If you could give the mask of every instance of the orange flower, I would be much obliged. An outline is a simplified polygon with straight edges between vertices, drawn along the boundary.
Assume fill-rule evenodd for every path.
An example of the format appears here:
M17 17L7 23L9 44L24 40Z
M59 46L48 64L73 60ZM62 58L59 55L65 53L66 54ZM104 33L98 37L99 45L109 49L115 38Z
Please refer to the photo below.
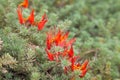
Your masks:
M64 33L59 30L57 35L55 37L55 41L57 46L63 46L63 45L68 37L69 33L69 32Z
M85 75L88 70L87 65L88 67L88 62L90 61L86 60L81 66L78 62L78 64L75 64L75 59L71 65L72 71L79 70L81 72L79 76L81 77L81 78L85 76Z
M84 70L87 66L89 61L87 60L85 60L83 64L81 66L81 70Z
M88 65L89 61L87 60L83 61L85 62L81 64L77 62L79 61L77 61L79 57L80 56L74 56L74 52L72 44L76 41L76 38L73 38L68 41L67 39L69 34L69 32L62 32L59 28L57 32L56 33L56 28L55 28L51 30L47 33L46 45L46 49L49 50L51 50L51 47L56 46L56 47L60 47L60 50L62 47L62 51L58 52L60 51L56 52L58 51L54 51L55 53L53 54L48 51L46 51L48 56L48 59L51 61L57 61L61 62L62 60L63 59L64 59L70 62L72 64L68 64L68 65L63 67L65 73L67 73L69 71L77 71L75 70L79 71L80 75L78 76L81 77L81 78L85 76L85 75L88 70ZM74 76L73 80L76 78Z
M68 53L68 55L70 58L74 56L74 53L72 45Z
M88 70L88 68L84 68L86 69L82 70L80 75L78 76L81 78L83 78L87 72Z
M24 24L25 21L24 20L22 14L21 8L19 7L18 6L17 11L18 17L20 24Z
M43 29L44 26L48 20L47 17L46 13L42 16L42 20L41 18L40 22L38 22L38 31Z
M80 67L80 64L79 63L75 64L77 59L80 57L76 56L73 56L71 59L70 57L71 61L70 59L71 63L71 70L73 71L79 68L77 67Z
M46 43L47 49L49 49L50 51L51 47L51 46L54 40L51 32L47 33Z
M51 53L46 49L47 54L48 58L50 61L54 61L54 55Z
M66 47L70 46L74 43L76 39L74 38L70 39L72 40L67 41L67 40L69 33L70 32L66 32L64 33L60 31L59 31L57 35L55 37L55 42L57 46Z
M18 5L18 7L17 11L18 17L20 24L26 24L24 25L28 27L32 25L33 26L38 26L38 31L43 29L44 26L48 20L46 14L43 15L41 20L39 22L35 22L34 19L34 8L32 11L29 17L25 18L23 18L22 13L22 7L27 8L28 8L29 2L28 0L24 0L23 2Z
M51 53L48 49L45 49L49 60L52 61L60 62L58 61L60 61L59 58L60 53L59 52L55 53Z
M72 46L71 46L69 51L67 48L63 50L65 51L62 52L62 55L63 57L68 56L68 60L69 59L73 58L74 54L74 51Z
M31 12L30 16L28 17L27 22L28 20L30 24L33 24L34 22L34 8Z
M47 48L50 49L53 44L57 46L59 46L63 48L67 48L68 46L72 46L72 45L75 41L77 39L73 38L71 40L67 41L67 40L69 33L70 32L63 32L59 29L57 33L55 32L56 30L48 32L47 34L47 38L46 42L47 44Z
M25 8L28 8L29 3L28 0L23 0L25 1L18 5L21 7L21 6Z
M62 33L60 29L59 29L57 33L58 34L54 34L54 38L53 39L56 45L59 45L57 44L61 41L60 38L62 35Z
M34 9L32 10L30 16L27 18L23 18L22 13L22 11L20 7L18 7L17 11L18 17L20 24L23 24L28 22L32 25L34 22Z
M71 46L76 40L76 38L73 38L68 41L70 42L66 42L65 47Z

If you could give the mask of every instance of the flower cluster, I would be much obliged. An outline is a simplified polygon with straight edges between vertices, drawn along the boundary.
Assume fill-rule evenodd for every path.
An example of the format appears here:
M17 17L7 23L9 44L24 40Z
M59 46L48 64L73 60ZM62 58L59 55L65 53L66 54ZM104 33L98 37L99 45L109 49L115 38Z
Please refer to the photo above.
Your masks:
M73 38L69 40L67 40L68 38L69 32L66 32L62 31L59 29L53 28L55 29L51 29L47 34L46 45L46 51L48 58L50 61L54 61L59 62L62 66L65 72L67 73L69 71L73 72L75 71L79 71L79 77L81 77L81 78L85 76L85 75L88 70L88 62L90 61L86 60L82 63L82 64L77 61L77 59L81 58L79 56L75 56L74 53L73 44L76 40L77 39ZM67 63L68 64L64 64L63 61L66 61Z
M29 3L28 0L24 0L24 2L22 2L22 3L18 5L17 12L20 25L21 24L25 24L27 27L32 26L38 26L38 31L43 29L44 26L48 20L47 17L46 13L43 14L45 15L43 15L41 20L37 22L36 20L35 22L34 15L34 10L33 8L29 16L26 18L23 17L22 12L23 8L28 8Z
M75 56L74 53L73 43L76 41L76 38L71 38L73 39L68 40L69 32L67 31L63 31L54 27L54 28L47 32L46 45L45 51L46 51L49 61L54 61L60 63L61 67L62 66L65 73L72 72L70 73L74 72L73 73L77 71L78 73L79 71L79 75L77 75L81 78L85 76L85 75L88 70L88 65L89 61L87 60L86 60L82 63L81 63L77 60L81 58L79 56ZM17 9L18 17L20 24L23 24L27 26L27 27L32 26L38 26L38 30L42 30L47 21L48 21L47 18L46 14L43 15L41 20L38 22L37 23L34 19L34 10L33 8L30 14L27 18L25 18L22 16L22 12L23 8L28 8L29 4L28 0L23 0L25 1L20 4L19 4ZM75 74L72 75L75 76Z

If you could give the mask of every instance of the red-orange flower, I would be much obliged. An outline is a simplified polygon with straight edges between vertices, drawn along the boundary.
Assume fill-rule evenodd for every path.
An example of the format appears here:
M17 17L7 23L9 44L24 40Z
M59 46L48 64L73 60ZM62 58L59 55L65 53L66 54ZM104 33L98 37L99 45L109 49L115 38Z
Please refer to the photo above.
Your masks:
M50 61L54 61L54 55L47 50L49 49L46 49L47 54L48 58Z
M65 42L66 44L66 39L68 38L69 32L64 33L59 30L56 36L55 37L55 42L57 46L64 46Z
M85 75L88 70L87 65L88 67L88 62L90 61L87 60L86 59L82 65L78 63L79 64L75 64L75 61L73 61L73 63L71 65L72 71L79 70L80 71L80 75L79 75L81 78L85 76Z
M87 60L85 60L83 64L81 66L81 70L84 70L87 66L89 61Z
M46 42L47 44L47 48L50 49L53 44L57 46L64 47L62 48L70 46L74 43L76 39L74 38L72 38L72 39L68 41L67 39L69 34L69 32L63 32L59 29L57 33L55 32L56 30L48 32L47 34L47 38Z
M29 3L28 0L23 0L25 1L18 5L21 7L21 6L25 8L28 8Z
M73 57L74 55L73 47L71 45L71 47L68 53L69 57Z
M17 10L18 17L20 24L24 24L24 20L22 15L22 11L20 7L18 7Z
M71 70L74 71L75 66L79 66L81 65L79 64L74 65L76 64L75 63L78 58L78 56L72 56L74 57L70 58L71 66Z
M65 47L71 46L76 40L76 38L74 38L70 39L67 43L66 41Z
M27 8L28 8L29 3L28 0L24 0L23 2L18 5L18 7L17 11L18 17L20 24L26 24L24 25L28 27L31 26L38 26L38 31L43 29L44 26L48 20L46 14L43 15L41 20L38 22L34 21L34 9L32 10L30 16L26 18L23 18L22 13L22 9L23 11L22 7Z
M60 61L59 58L60 53L59 52L53 53L52 53L47 49L46 48L46 52L49 60L51 61L55 61L59 62Z
M68 65L64 65L63 68L65 73L67 73L69 71L76 71L76 70L80 72L79 77L81 77L81 78L85 76L85 75L88 70L88 62L90 61L86 60L81 64L77 61L79 57L80 56L74 56L74 54L73 45L72 45L75 41L77 39L73 38L69 40L67 40L69 33L70 32L62 32L59 28L56 32L56 28L55 28L51 30L47 33L46 45L46 49L49 51L46 51L48 56L48 59L51 61L57 61L61 62L62 65L62 61L64 58L67 62L68 60ZM56 51L57 47L61 49L62 47L62 51ZM50 51L52 51L56 53L47 52ZM55 45L55 51L53 48Z
M42 16L42 20L41 18L40 22L38 22L38 30L42 30L47 21L48 21L46 13Z
M18 7L17 11L18 17L20 24L23 24L28 22L30 22L28 23L32 25L34 22L34 9L32 10L29 17L27 18L23 18L22 13L22 11L20 7Z
M30 21L30 24L33 24L34 22L34 9L33 9L29 17L28 18L29 23Z
M47 47L46 45L47 49L49 49L50 51L52 40L51 38L53 37L49 34L47 34L46 43Z
M80 77L82 77L80 78L84 77L88 70L88 68L84 68L86 69L82 70L80 75L78 76Z

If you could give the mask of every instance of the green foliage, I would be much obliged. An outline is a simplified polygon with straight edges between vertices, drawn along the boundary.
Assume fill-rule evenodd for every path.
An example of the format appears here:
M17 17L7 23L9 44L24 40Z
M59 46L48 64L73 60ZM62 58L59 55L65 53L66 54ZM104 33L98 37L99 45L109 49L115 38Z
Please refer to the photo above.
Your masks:
M18 54L24 53L25 48L26 46L25 47L26 43L26 40L21 39L18 35L13 33L10 33L6 35L3 34L2 37L3 42L4 40L3 49L1 53L5 53L3 52L10 53L12 55L17 57Z
M67 75L64 72L61 67L62 67L53 62L49 62L47 59L47 56L45 52L46 37L46 33L50 27L52 27L56 26L64 30L69 30L70 32L70 38L72 37L76 37L77 39L74 45L76 55L80 55L83 60L85 59L89 59L90 61L89 66L90 64L90 68L88 72L84 78L78 78L78 80L119 80L120 78L120 21L120 0L63 0L65 1L59 0L28 0L30 1L30 5L29 9L24 9L26 10L22 13L26 16L25 17L29 15L31 8L31 7L35 9L36 13L34 14L36 15L35 20L40 20L41 16L46 12L48 16L49 21L45 27L42 31L38 32L36 27L32 26L28 28L27 29L25 25L20 25L18 19L16 10L19 3L20 3L24 0L17 1L19 0L0 0L0 55L0 80L69 80L71 74ZM63 60L65 66L67 62ZM3 41L2 44L2 49L1 46L1 41Z
M40 74L37 72L32 72L31 77L30 79L33 80L39 80Z

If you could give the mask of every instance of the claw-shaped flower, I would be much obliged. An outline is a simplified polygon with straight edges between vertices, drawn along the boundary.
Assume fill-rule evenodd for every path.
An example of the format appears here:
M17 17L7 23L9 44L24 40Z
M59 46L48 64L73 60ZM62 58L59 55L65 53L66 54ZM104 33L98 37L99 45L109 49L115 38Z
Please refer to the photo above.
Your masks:
M47 54L48 58L50 61L54 61L54 55L47 50L49 49L46 49Z
M34 22L34 9L32 10L29 17L25 18L22 16L22 11L20 7L18 7L17 10L18 17L20 24L24 24L28 22L30 22L28 23L32 25Z
M28 17L27 22L28 20L31 25L34 23L34 8L31 12L30 16Z
M24 2L23 2L17 6L20 6L21 8L21 6L25 8L28 8L29 3L28 0L24 0Z
M44 26L48 20L47 17L46 13L42 16L42 20L41 18L40 22L38 22L38 31L43 29Z
M18 6L17 11L19 22L20 24L24 24L25 21L24 20L22 15L22 11L20 7L19 8Z
M89 61L87 60L86 59L82 65L78 63L79 64L75 64L75 61L73 61L74 63L73 62L71 66L72 70L72 71L79 70L80 72L79 78L80 76L81 78L85 76L85 75L88 70L87 66L88 66Z
M72 45L75 41L77 39L73 38L72 39L68 41L67 39L69 34L69 32L63 32L60 30L59 29L57 33L55 32L56 30L53 31L51 31L47 33L47 41L46 39L47 43L46 41L47 45L47 48L50 49L53 43L54 44L57 46L63 47L64 48L65 47L72 46Z

